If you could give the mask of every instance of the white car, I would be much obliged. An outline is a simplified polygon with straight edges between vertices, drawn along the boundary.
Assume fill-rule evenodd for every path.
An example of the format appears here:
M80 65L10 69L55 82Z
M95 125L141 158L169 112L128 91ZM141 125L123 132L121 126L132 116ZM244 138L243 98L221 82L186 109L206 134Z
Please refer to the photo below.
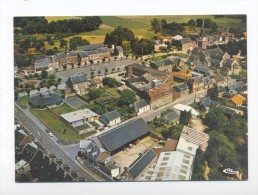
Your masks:
M47 134L51 137L53 137L53 134L50 132Z

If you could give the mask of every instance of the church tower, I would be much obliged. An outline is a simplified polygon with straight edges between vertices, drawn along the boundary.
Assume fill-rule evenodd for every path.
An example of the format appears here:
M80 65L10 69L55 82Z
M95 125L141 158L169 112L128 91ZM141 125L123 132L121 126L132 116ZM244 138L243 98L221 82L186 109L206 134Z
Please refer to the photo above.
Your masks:
M199 48L206 49L207 39L206 38L206 34L204 26L204 19L203 22L202 27L199 38L197 42L197 45Z

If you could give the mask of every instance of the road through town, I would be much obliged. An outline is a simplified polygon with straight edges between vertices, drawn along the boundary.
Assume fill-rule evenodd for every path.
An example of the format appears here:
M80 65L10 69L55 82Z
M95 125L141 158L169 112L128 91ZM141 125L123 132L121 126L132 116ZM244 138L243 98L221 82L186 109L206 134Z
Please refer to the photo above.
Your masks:
M78 164L75 158L76 153L75 153L71 156L72 155L67 155L60 146L60 145L56 143L57 139L56 137L51 137L45 132L46 128L34 115L30 113L29 109L24 109L19 106L15 103L15 116L18 120L24 127L26 129L34 135L35 137L46 150L52 154L55 154L57 158L62 159L65 163L69 165L71 169L77 172L79 176L84 178L88 181L104 181L104 179L88 170L85 169ZM80 150L78 146L77 151Z

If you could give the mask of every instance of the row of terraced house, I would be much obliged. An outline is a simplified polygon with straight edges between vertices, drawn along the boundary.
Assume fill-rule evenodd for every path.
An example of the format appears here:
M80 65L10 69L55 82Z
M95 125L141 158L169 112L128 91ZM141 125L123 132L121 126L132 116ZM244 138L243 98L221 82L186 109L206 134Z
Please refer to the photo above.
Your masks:
M70 66L70 67L76 65L87 65L93 63L99 62L103 60L109 60L111 56L112 55L116 56L123 57L123 48L120 46L115 47L110 49L103 44L104 43L100 43L98 44L94 44L83 46L77 47L77 51L70 51L66 50L65 52L58 53L55 55L53 55L45 57L37 57L34 64L34 72L51 69L66 68Z

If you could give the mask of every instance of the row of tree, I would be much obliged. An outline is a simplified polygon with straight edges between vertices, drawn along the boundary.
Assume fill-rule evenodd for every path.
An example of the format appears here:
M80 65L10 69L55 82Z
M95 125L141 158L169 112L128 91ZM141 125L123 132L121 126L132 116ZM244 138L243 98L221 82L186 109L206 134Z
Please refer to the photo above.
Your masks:
M241 55L247 55L247 40L245 39L237 41L235 40L231 40L226 44L221 44L219 45L220 49L224 52L226 52L230 55L237 55L241 50ZM215 48L218 46L214 45L209 47L208 46L208 50L210 48Z
M111 45L119 46L123 46L127 51L132 51L133 54L138 55L144 55L153 53L155 44L154 40L147 39L143 38L140 39L136 38L132 30L119 26L110 33L107 33L105 37L104 44L109 45L107 46L111 47Z
M183 25L184 24L175 23L177 22L167 23L168 22L164 19L160 20L156 18L153 18L151 21L152 31L153 29L155 33L161 33L165 35L171 35L173 36L178 34L182 34L182 33L185 29Z
M98 16L89 16L76 19L75 19L51 21L49 24L45 17L15 17L14 20L14 27L19 27L18 31L23 33L24 34L46 33L48 33L52 34L57 32L62 33L78 33L87 31L92 31L98 29L100 25L102 22L101 18Z

